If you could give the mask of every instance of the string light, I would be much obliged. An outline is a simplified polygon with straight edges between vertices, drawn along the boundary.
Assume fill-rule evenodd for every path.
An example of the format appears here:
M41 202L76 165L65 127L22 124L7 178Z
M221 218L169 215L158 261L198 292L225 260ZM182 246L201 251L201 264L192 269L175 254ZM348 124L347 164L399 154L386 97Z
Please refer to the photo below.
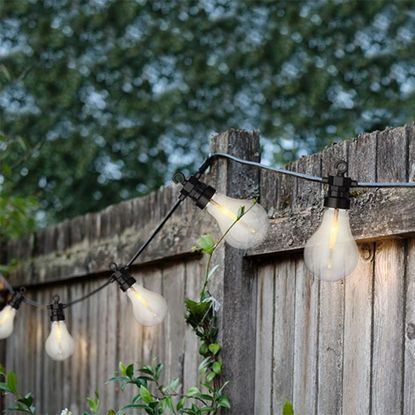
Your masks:
M351 185L356 184L351 178L345 176L347 169L347 163L342 160L335 164L338 170L336 176L329 176L326 180L328 186L328 193L324 200L324 204L325 210L323 215L322 222L318 229L311 237L306 244L304 251L304 257L305 265L314 276L325 281L335 281L343 279L351 274L358 264L359 258L359 253L357 245L352 235L350 227L348 211L350 208L350 198L349 194Z
M134 316L138 323L144 326L153 326L161 323L165 318L168 309L166 301L162 296L145 288L141 285L137 283L135 279L128 273L127 269L123 268L119 269L115 263L112 265L113 275L120 287L128 296L131 301Z
M55 295L53 304L47 305L50 312L51 330L49 335L45 343L45 349L47 353L53 360L60 361L64 360L73 354L75 346L74 341L67 328L65 323L64 306L60 301L60 297Z
M0 339L4 339L8 337L12 334L14 326L14 319L16 314L16 310L18 310L24 298L23 294L25 289L21 289L13 294L12 299L8 303L2 310L0 313Z
M194 200L197 207L204 209L215 218L222 233L226 234L225 239L228 244L239 249L246 249L254 247L260 244L265 238L269 227L269 223L267 213L263 207L254 201L246 199L238 199L232 198L217 192L214 188L200 181L197 176L192 176L187 180L182 173L176 173L173 180L182 185L181 195L185 197L189 197ZM238 217L242 207L244 211L244 215Z
M167 313L167 304L165 299L159 294L146 289L130 275L129 270L141 254L161 230L165 224L186 198L191 198L199 208L204 209L216 219L227 243L236 248L247 249L258 245L265 239L269 225L266 211L261 205L250 200L235 199L219 193L212 187L199 180L216 159L225 159L245 165L252 166L310 181L328 185L328 192L324 202L325 212L320 226L307 243L304 250L304 258L306 266L316 277L329 281L335 281L346 277L355 269L359 258L358 249L350 228L348 213L350 206L350 188L355 187L415 187L415 182L380 183L376 182L357 182L346 176L347 164L344 160L337 163L337 175L324 178L278 168L273 168L257 162L243 160L225 153L215 153L207 158L196 173L187 179L179 172L174 177L174 181L182 185L178 199L149 237L134 254L125 266L111 265L111 275L105 283L87 294L66 304L62 304L58 296L54 296L54 303L46 305L30 299L24 295L24 288L17 291L0 275L9 291L13 296L0 313L0 339L6 338L12 334L16 312L23 302L32 306L47 308L50 313L51 331L45 343L46 352L53 360L64 360L74 353L74 341L65 324L64 309L83 301L99 292L113 282L117 282L121 290L125 292L131 301L135 319L142 325L151 326L162 323Z

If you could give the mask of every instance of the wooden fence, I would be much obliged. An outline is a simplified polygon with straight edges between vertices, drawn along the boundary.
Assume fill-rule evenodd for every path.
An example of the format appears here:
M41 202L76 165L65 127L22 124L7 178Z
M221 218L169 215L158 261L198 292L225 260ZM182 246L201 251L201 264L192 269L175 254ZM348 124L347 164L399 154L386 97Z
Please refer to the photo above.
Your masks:
M415 242L415 189L359 189L354 191L351 212L352 228L360 247L362 259L355 273L344 282L328 283L313 279L304 267L301 252L305 242L320 223L323 191L321 185L220 160L208 175L209 182L222 192L234 197L260 196L260 201L269 213L271 229L267 238L259 248L243 252L224 245L217 253L214 260L220 266L213 283L213 292L221 303L220 320L225 376L231 380L228 390L233 406L229 414L248 415L280 414L284 399L292 400L297 412L303 415L413 415L415 411ZM190 250L200 233L217 231L216 224L204 213L187 201L164 229L134 269L134 275L148 287L164 294L169 304L169 316L160 327L143 329L133 320L126 296L115 286L110 286L98 295L71 308L68 318L69 328L76 341L76 351L72 358L62 363L51 361L44 352L44 344L49 328L46 312L23 306L16 319L15 332L1 347L6 368L19 372L20 389L33 391L42 415L53 415L66 406L76 415L85 407L84 397L100 390L104 407L117 407L127 400L129 394L103 382L116 370L119 361L149 363L155 356L166 363L166 377L181 376L185 389L196 382L198 361L196 339L183 322L183 299L197 296L205 261ZM176 187L166 187L148 196L112 206L97 214L89 214L38 232L7 246L7 258L18 258L21 265L13 276L13 283L27 285L33 298L47 303L56 292L65 300L77 297L101 284L108 275L108 265L111 260L125 261L139 241L143 241L176 199ZM405 181L415 179L415 126L409 126L367 134L329 147L320 153L305 157L289 165L289 169L319 175L328 175L339 157L349 162L349 173L355 179L365 181ZM259 137L254 133L231 130L212 138L212 149L259 161Z

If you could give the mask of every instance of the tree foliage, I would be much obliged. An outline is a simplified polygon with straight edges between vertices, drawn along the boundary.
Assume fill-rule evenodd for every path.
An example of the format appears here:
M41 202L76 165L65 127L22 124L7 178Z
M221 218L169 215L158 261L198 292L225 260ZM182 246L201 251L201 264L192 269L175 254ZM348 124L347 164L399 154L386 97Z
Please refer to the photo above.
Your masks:
M22 0L0 2L0 82L0 131L15 140L22 137L34 151L24 166L14 171L13 189L23 194L39 193L49 221L99 209L106 205L150 191L164 182L175 167L192 168L202 157L209 133L232 127L258 129L268 141L275 162L285 162L307 151L315 151L331 141L352 136L364 131L402 124L413 119L415 107L415 57L413 53L415 30L415 9L411 0L338 1L196 0L171 1L119 0Z

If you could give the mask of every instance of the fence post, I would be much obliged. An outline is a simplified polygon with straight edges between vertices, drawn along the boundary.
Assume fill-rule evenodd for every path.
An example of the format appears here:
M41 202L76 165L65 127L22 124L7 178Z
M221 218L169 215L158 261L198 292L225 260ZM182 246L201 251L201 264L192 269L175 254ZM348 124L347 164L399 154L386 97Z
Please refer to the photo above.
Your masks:
M223 346L223 377L231 382L225 390L231 399L232 409L226 413L238 415L254 413L255 379L256 310L256 288L257 282L253 275L255 270L250 261L245 258L244 252L225 244L218 251L216 261L221 265L220 271L213 282L213 292L221 303L221 308L219 322L221 339ZM259 173L258 168L243 166L233 162L221 161L214 168L213 177L216 177L216 190L236 198L248 198L259 197ZM259 135L255 132L249 132L242 130L229 130L214 137L211 146L212 151L221 151L248 160L259 161L260 156Z

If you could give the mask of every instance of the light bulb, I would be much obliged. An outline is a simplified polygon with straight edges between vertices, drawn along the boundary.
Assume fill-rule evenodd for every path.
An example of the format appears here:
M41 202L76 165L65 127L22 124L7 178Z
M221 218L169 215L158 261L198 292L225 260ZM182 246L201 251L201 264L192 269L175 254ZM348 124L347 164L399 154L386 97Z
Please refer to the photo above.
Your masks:
M305 265L314 276L325 281L336 281L344 278L351 274L358 264L359 257L359 253L357 245L352 235L349 222L348 210L344 209L330 208L326 208L323 217L321 225L308 241L305 247L304 254Z
M135 283L126 290L126 292L132 303L134 317L139 323L145 326L153 326L161 323L166 316L168 307L165 299L159 294L144 288L144 287L139 284Z
M14 326L14 320L16 313L16 309L14 308L10 305L6 305L0 313L0 339L4 339L8 337L12 334Z
M64 321L53 321L51 325L51 331L45 343L45 348L47 353L51 358L55 360L60 361L64 360L73 354L74 350L74 341L68 330L66 325Z
M49 305L51 325L51 331L45 343L45 348L48 355L53 359L59 361L64 360L73 354L74 350L74 341L68 330L64 320L65 320L64 312L63 310L65 306L59 302L59 296L54 296L54 303Z
M224 239L232 246L241 249L247 249L258 245L263 241L267 233L269 225L267 213L262 206L249 199L234 199L219 193L215 193L206 205L207 210L217 221L222 233L229 231ZM237 220L239 210L243 205L246 213L230 228L233 223Z

